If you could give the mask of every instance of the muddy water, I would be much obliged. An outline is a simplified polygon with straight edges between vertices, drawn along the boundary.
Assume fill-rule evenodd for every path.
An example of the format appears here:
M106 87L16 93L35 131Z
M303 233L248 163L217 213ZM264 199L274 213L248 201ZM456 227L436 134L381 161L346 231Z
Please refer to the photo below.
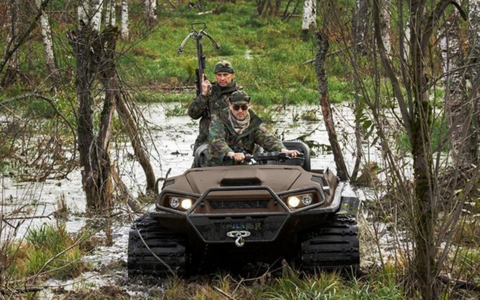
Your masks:
M3 227L1 239L3 240L14 234L18 237L22 237L28 228L37 227L44 223L52 223L57 222L55 215L60 200L64 200L70 214L65 223L67 230L72 233L77 232L89 222L83 215L85 211L85 197L81 187L81 175L79 169L69 175L68 179L38 183L27 183L15 182L9 178L2 178L1 206L0 213L4 216L10 216L25 217L25 219L9 219L10 226ZM157 178L165 177L170 169L169 177L181 174L192 165L192 148L197 132L197 122L186 116L167 117L166 111L173 111L178 104L165 104L155 104L142 107L143 114L148 123L148 130L145 137L151 155L151 159ZM85 286L124 285L128 283L125 264L128 234L128 219L133 217L124 212L122 218L127 221L122 224L116 224L113 229L113 246L101 246L84 258L93 265L93 270L71 281L50 281L46 284L52 287L61 286L66 290L70 290ZM314 153L312 157L312 168L335 168L333 157L328 148L329 142L321 116L321 111L313 107L291 107L286 110L273 108L268 113L272 122L271 131L280 135L285 140L297 139L300 135L308 135L306 140L315 142ZM133 194L137 195L144 190L145 177L140 166L132 158L133 151L128 142L120 145L114 145L111 149L121 149L112 151L112 159L120 170L120 175ZM341 105L335 107L335 115L338 134L344 146L344 153L348 167L353 168L354 159L352 155L354 139L353 132L353 115L349 106ZM312 111L318 121L305 121L298 117L307 111ZM129 285L129 293L137 295L144 293L139 286ZM52 289L45 289L42 297L51 298ZM100 228L97 234L100 238L106 238L106 233Z

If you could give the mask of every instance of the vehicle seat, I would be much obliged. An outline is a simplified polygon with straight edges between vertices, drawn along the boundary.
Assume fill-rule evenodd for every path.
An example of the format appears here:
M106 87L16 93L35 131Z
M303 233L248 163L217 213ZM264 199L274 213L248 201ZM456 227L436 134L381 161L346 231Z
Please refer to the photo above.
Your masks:
M208 151L208 144L202 144L204 145L200 145L196 150L194 154L194 159L193 168L198 168L205 167L206 161L207 163Z
M310 157L310 151L308 146L304 143L300 141L283 141L284 146L288 149L291 150L296 150L303 154L303 160L301 159L296 159L296 158L285 161L286 166L287 165L297 165L301 166L304 170L309 171L311 170Z

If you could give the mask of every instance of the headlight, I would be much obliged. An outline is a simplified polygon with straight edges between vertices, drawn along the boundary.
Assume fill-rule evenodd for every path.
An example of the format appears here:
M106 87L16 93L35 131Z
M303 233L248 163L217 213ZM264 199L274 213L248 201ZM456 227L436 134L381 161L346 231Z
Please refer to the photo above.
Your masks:
M193 204L193 200L189 198L184 198L173 196L175 197L169 197L169 198L168 202L170 207L175 209L180 208L186 210L188 210Z
M306 205L310 205L313 201L313 195L311 194L303 194L305 195L301 195L301 198L302 204L306 206Z
M312 193L307 193L309 194L305 194L290 196L287 199L287 204L292 208L296 208L300 206L300 205L307 206L313 203L313 201L314 197Z
M191 207L193 203L191 199L187 198L183 199L182 199L181 203L181 207L186 210L187 210Z
M169 201L169 203L170 207L174 208L178 208L179 207L181 198L177 197L171 197Z
M299 206L300 202L300 198L297 196L291 196L290 198L289 196L287 201L288 205L292 208L295 208Z

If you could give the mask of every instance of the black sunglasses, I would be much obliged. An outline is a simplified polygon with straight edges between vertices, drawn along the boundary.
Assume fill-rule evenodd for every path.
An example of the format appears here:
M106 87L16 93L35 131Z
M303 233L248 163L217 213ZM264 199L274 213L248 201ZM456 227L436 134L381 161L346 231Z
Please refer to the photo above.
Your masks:
M249 108L248 107L245 103L245 105L240 105L242 106L237 105L233 105L233 109L236 111L238 111L241 107L243 111L245 111Z

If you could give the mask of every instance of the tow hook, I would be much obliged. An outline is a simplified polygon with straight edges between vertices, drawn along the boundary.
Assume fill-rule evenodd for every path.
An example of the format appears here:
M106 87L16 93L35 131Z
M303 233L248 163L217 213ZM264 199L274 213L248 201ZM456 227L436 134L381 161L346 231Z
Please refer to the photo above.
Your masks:
M248 231L229 231L231 232L227 232L227 237L234 238L236 238L235 243L236 247L240 247L244 246L245 242L245 240L244 238L248 237L252 234Z

